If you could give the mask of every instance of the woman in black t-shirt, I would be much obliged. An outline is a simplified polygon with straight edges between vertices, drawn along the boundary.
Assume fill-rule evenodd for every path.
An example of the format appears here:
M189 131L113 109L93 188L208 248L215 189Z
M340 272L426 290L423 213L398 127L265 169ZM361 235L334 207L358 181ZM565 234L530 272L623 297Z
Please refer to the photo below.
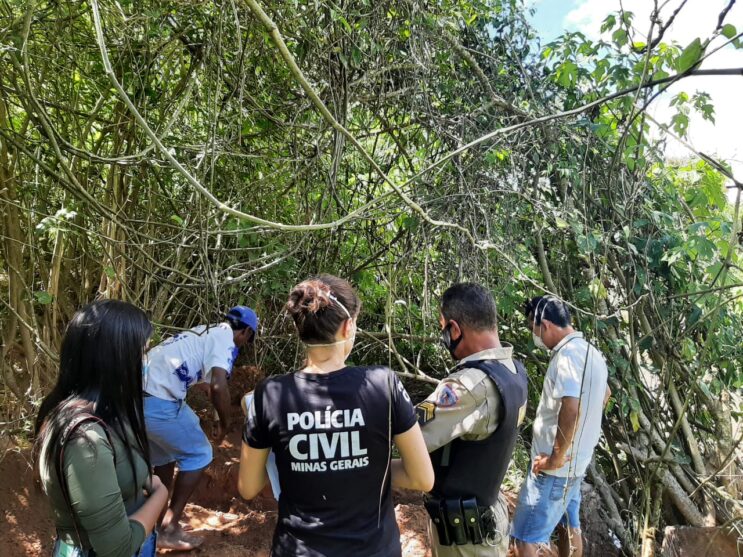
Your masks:
M328 274L299 283L292 291L286 308L294 320L300 338L307 348L306 366L300 371L267 379L258 385L246 419L240 466L239 489L242 496L249 500L261 491L267 478L265 466L270 449L275 452L281 490L278 521L272 547L272 556L319 556L392 557L402 554L391 494L391 486L427 491L432 487L434 478L432 467L409 396L394 372L384 366L348 367L344 363L353 346L360 301L348 282ZM401 456L401 464L391 464L391 446L394 441Z

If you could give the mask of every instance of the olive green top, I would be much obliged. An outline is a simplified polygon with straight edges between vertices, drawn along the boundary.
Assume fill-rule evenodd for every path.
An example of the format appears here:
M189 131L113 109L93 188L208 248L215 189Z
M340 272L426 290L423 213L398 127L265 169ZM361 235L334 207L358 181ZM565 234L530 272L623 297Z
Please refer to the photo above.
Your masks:
M95 551L98 557L130 557L139 550L145 539L145 528L138 522L127 517L140 508L145 500L143 489L148 481L148 471L146 461L132 448L136 478L132 474L132 467L124 444L118 435L111 429L110 434L114 446L113 450L104 430L99 424L89 422L81 425L73 438L68 441L65 448L63 471L67 482L71 501L77 517L82 546ZM41 451L40 472L43 489L50 499L58 537L67 544L79 546L72 516L64 498L54 464L49 462L45 445Z

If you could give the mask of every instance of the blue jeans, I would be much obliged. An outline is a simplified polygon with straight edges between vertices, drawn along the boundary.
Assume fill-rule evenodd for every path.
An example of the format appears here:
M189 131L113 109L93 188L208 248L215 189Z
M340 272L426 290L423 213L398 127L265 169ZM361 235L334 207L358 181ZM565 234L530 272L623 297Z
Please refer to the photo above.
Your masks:
M575 529L580 528L579 512L581 497L580 489L583 477L568 478L555 476L544 473L535 476L530 470L520 492L512 524L512 537L523 542L534 544L545 543L549 542L551 534L558 524Z
M57 538L53 550L52 557L96 557L95 551L91 549L83 549L79 547L68 544ZM157 535L154 530L145 540L139 551L132 556L134 557L156 557L156 547Z

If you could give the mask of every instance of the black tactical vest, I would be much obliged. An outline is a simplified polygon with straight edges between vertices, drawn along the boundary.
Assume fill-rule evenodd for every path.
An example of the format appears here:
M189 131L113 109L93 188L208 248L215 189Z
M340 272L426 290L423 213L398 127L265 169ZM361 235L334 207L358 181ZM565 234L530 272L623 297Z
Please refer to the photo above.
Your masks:
M497 501L501 484L508 469L518 433L518 418L520 409L527 401L527 377L524 365L513 359L517 372L513 373L504 365L496 360L465 361L458 369L475 368L485 373L495 384L501 396L500 415L497 429L488 437L479 441L468 441L458 438L430 454L435 472L435 484L431 493L438 498L476 498L479 506L491 506Z

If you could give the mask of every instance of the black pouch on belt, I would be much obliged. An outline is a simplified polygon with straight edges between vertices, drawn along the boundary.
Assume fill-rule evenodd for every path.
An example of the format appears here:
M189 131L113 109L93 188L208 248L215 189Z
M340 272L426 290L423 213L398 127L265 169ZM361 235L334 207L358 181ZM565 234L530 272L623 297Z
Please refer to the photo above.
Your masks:
M483 542L482 521L479 511L476 498L462 499L462 508L465 522L470 541L474 544L480 544Z
M438 533L439 544L443 546L449 546L453 544L447 529L446 518L443 505L443 500L434 498L426 498L424 505Z
M468 543L467 534L464 521L464 517L462 511L460 499L445 499L447 522L452 541L458 545L463 545Z

